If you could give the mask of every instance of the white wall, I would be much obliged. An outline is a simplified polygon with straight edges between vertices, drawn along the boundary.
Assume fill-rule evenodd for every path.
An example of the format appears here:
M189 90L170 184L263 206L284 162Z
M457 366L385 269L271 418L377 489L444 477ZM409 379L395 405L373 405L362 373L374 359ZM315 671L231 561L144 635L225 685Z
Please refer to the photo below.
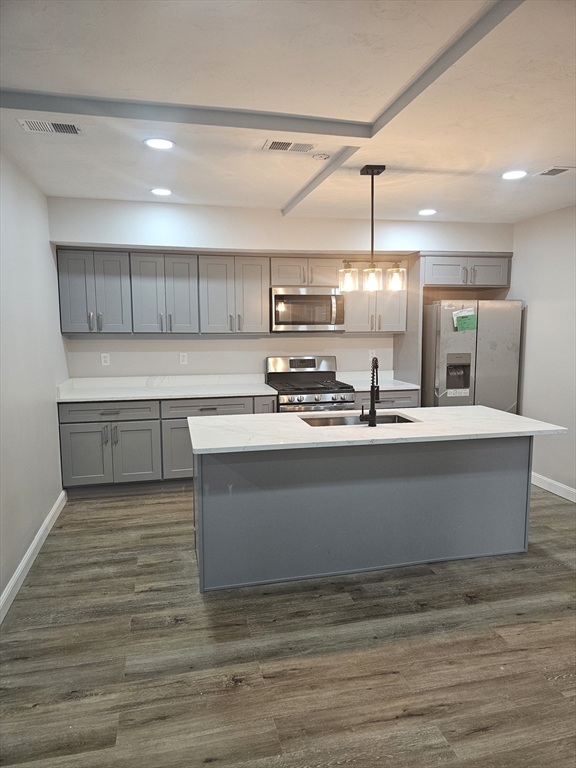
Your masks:
M63 500L60 473L56 386L68 377L63 341L60 335L56 268L49 240L46 198L11 160L1 155L1 220L2 226L0 264L1 294L1 368L2 372L0 466L2 479L0 497L1 560L0 587L4 598L11 597L5 590L25 554L37 535L54 505Z
M182 248L196 250L215 250L263 252L319 252L332 253L370 250L370 229L368 220L299 218L293 215L283 217L279 211L172 204L61 198L49 198L50 238L54 243L81 246ZM377 250L403 251L434 250L508 251L512 248L513 226L508 224L477 224L418 221L376 221L375 242Z
M369 370L369 350L375 350L383 370L391 370L393 366L393 337L376 337L367 335L352 339L333 334L311 334L288 338L281 335L256 338L225 337L213 338L205 336L199 339L107 340L98 339L76 340L66 340L70 377L178 375L232 373L264 373L264 361L267 356L320 354L337 356L338 371ZM101 367L100 352L110 352L110 366ZM188 365L179 365L179 352L188 352Z
M527 322L521 412L526 416L568 427L568 435L541 437L535 439L533 470L539 476L572 490L576 487L575 466L575 398L575 288L576 208L567 208L517 223L514 232L514 254L511 288L507 298L525 299L527 306ZM571 498L570 492L545 482L536 477L536 481L551 490Z

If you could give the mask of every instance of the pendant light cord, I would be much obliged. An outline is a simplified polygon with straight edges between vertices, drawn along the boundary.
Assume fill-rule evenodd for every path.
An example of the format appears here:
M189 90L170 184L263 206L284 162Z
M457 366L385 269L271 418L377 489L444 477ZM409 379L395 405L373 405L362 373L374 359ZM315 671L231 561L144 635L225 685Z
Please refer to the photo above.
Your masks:
M374 265L374 176L372 173L371 178L371 267L375 266Z

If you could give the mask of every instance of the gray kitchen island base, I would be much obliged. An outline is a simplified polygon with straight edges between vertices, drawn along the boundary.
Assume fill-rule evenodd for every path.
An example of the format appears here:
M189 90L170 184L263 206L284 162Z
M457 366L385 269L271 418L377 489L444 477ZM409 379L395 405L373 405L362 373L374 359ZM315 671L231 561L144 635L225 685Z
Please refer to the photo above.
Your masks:
M195 498L197 530L197 547L201 591L370 570L417 563L520 552L527 549L531 467L532 437L500 438L223 453L195 454Z

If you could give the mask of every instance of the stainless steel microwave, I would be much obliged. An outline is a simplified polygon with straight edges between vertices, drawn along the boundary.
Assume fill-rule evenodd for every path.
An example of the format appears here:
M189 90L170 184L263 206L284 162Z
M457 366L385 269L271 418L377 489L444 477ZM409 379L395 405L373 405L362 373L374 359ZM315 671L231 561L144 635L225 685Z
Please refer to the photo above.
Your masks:
M337 288L325 287L304 287L289 286L271 288L272 300L271 305L272 311L271 332L344 331L344 297Z

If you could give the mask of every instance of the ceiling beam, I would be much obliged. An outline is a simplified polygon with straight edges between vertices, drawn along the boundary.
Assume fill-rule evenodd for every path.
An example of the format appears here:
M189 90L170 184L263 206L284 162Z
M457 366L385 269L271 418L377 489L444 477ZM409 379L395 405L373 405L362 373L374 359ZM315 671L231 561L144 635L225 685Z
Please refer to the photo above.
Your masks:
M349 146L345 146L339 150L325 166L298 192L291 198L281 211L283 217L287 214L336 170L350 157L359 149L359 147Z
M0 107L9 109L105 117L109 118L130 119L275 131L359 138L370 138L372 127L370 123L281 113L196 106L129 100L108 99L5 89L0 92Z
M453 65L457 61L522 4L525 0L496 0L469 24L466 29L444 47L424 69L420 71L380 113L373 122L371 136L375 135Z

